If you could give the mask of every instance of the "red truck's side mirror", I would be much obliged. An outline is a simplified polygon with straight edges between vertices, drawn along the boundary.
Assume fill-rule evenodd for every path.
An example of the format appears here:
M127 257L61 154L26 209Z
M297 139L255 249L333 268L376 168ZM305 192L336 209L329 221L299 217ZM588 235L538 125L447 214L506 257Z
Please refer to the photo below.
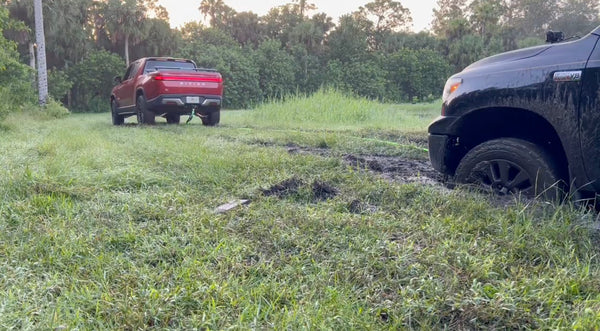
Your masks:
M113 79L116 84L120 84L122 81L122 80L121 76L115 76L114 79Z

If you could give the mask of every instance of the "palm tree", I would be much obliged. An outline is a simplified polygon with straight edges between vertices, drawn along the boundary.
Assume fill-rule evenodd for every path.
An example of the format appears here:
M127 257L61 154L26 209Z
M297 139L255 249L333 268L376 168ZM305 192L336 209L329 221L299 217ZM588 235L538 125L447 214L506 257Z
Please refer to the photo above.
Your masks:
M39 102L42 106L46 104L48 99L48 92L47 69L46 64L45 41L43 18L42 1L40 0L34 0L34 7L35 25L37 48L37 62L38 74Z
M127 66L129 65L129 45L132 39L136 40L141 39L145 31L145 8L138 4L136 0L109 0L107 4L105 17L108 25L112 33L112 39L115 41L121 38L124 38L124 53Z
M202 14L203 13L205 18L208 16L211 20L211 24L216 21L218 15L221 10L226 6L223 0L202 0L202 1L199 8L198 8Z
M315 10L317 7L313 4L307 2L307 0L294 0L292 1L299 4L295 5L297 6L300 12L300 16L302 16L303 17L306 11L311 10Z

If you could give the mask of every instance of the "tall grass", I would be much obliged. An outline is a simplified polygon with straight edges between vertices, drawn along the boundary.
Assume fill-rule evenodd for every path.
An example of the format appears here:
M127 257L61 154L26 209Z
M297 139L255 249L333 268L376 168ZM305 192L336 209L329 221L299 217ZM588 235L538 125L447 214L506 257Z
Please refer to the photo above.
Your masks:
M257 127L278 128L283 129L298 128L310 130L320 130L391 129L406 132L422 131L440 112L440 106L439 102L433 103L409 105L385 104L356 97L350 97L336 90L321 90L309 97L299 96L292 96L283 100L261 105L257 109L233 113L230 118L231 122L236 124Z
M305 120L299 113L287 120L274 105L252 111L223 113L222 126L208 129L194 120L191 125L142 127L110 125L110 114L74 115L61 119L36 119L25 113L9 117L0 144L0 329L11 329L507 329L597 329L600 324L600 264L595 234L586 226L596 217L572 206L553 206L540 202L516 202L501 205L484 196L437 187L392 182L343 161L340 155L357 152L399 155L406 147L380 142L379 130L364 129L360 117L331 131L329 114ZM416 112L419 106L384 105L347 98L347 103L373 105L366 110L365 126L381 125L379 110L393 107L398 114ZM301 104L314 110L322 106L324 94L303 100L298 98L280 106L286 108ZM239 198L251 199L251 203L223 214L214 212L218 205ZM277 196L262 193L292 178L297 187ZM332 154L288 153L289 147L333 150ZM405 133L388 122L384 129L390 140ZM316 184L332 188L336 194L323 198L314 189ZM411 126L414 135L425 136L425 126ZM305 131L307 123L325 126Z

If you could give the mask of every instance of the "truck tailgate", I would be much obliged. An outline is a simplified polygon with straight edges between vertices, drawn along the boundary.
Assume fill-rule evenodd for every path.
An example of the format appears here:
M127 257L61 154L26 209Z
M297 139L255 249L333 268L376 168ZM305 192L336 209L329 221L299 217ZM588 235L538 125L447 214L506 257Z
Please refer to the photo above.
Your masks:
M222 95L223 89L223 79L219 73L210 71L186 70L184 71L175 70L171 71L158 71L149 75L155 82L154 86L158 89L155 94L207 95L218 96Z

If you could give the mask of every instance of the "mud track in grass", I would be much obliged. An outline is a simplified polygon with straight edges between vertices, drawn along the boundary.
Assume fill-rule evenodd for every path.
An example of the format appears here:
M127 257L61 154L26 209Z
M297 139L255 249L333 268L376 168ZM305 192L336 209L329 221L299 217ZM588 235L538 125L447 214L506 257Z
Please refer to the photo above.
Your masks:
M369 155L367 154L342 154L341 156L346 164L359 170L368 170L380 174L382 177L391 181L403 183L416 183L428 185L442 185L443 181L443 176L433 169L429 161L424 160L412 159L406 157L396 156ZM287 146L289 154L313 154L328 157L335 157L338 156L326 148L311 148L295 146Z
M351 166L361 169L367 169L381 174L383 178L396 182L407 183L417 183L429 185L435 185L442 184L442 175L435 171L431 166L429 161L418 160L395 156L359 155L345 155L343 160Z

